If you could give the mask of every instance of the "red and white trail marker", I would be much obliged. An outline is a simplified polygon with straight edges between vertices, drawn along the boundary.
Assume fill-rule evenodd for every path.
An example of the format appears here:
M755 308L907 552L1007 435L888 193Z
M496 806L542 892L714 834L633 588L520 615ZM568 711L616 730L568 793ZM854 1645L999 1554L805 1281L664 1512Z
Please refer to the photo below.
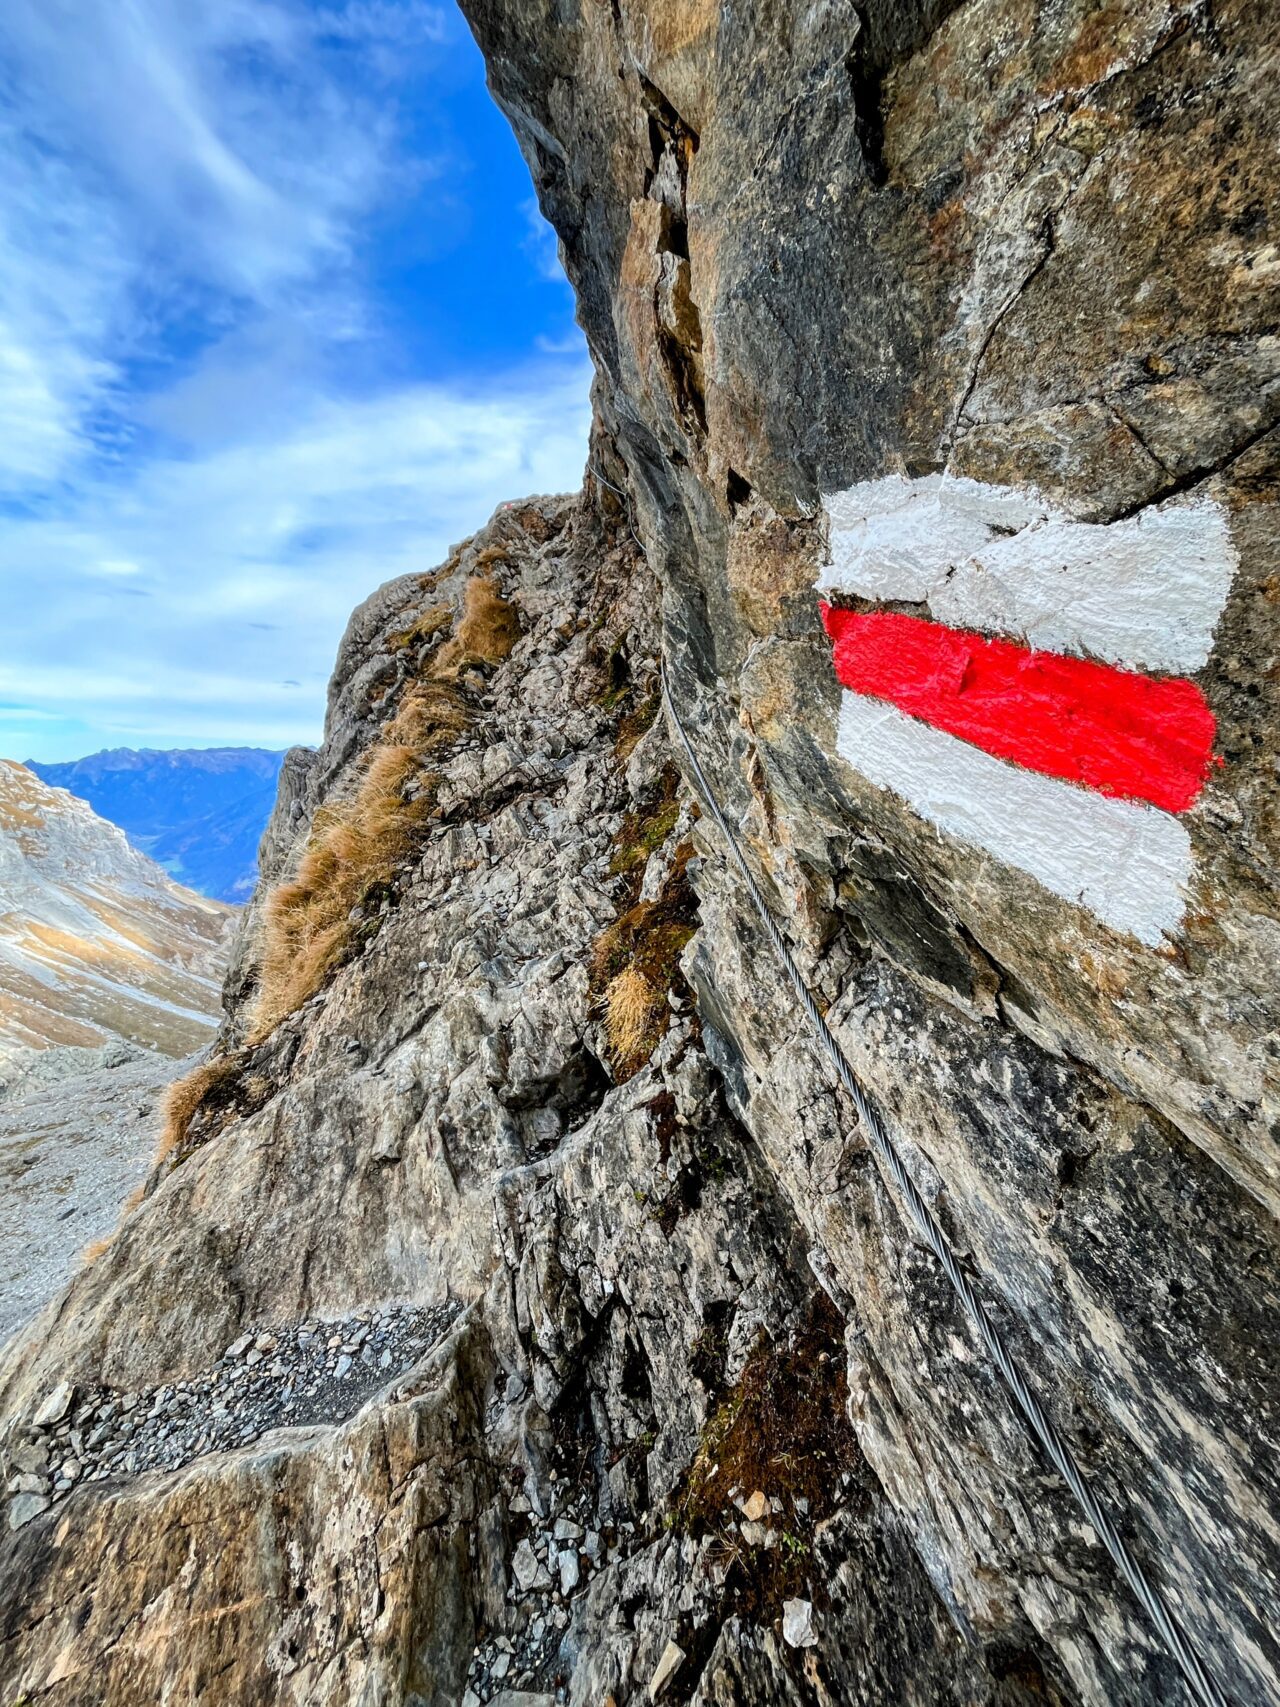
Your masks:
M839 753L873 783L895 792L938 828L1025 871L1053 893L1087 908L1115 929L1154 945L1179 926L1192 866L1191 842L1181 818L1198 797L1213 761L1214 718L1192 675L1205 665L1238 562L1221 506L1201 497L1104 526L1074 522L1032 493L937 475L916 480L891 475L827 498L832 557L818 585L834 601L823 608L843 697L837 738ZM926 607L927 618L880 607L905 602Z

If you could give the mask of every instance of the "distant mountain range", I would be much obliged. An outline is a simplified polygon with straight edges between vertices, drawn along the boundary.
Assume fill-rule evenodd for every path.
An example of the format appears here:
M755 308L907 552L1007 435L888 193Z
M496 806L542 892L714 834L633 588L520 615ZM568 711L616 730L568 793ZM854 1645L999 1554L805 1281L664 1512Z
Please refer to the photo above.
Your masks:
M165 1055L181 1057L208 1042L216 1028L234 913L229 907L180 887L84 801L48 785L21 764L0 760L0 1067L17 1051L67 1044L93 1048L119 1037Z
M28 761L28 768L45 782L71 792L126 832L131 842L184 885L212 898L236 904L248 901L256 881L258 843L274 802L283 753L249 748L159 751L123 749L107 750L76 761L49 764Z

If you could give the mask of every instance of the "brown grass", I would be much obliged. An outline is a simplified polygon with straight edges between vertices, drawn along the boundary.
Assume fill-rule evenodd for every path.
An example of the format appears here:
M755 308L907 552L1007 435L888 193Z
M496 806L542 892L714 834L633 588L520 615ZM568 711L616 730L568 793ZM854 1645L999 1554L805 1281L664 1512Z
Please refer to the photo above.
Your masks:
M344 958L357 938L361 907L414 851L434 805L434 777L425 767L431 756L453 742L470 724L470 715L457 690L440 681L423 681L411 686L378 745L372 749L354 798L319 812L295 878L276 887L266 904L263 949L250 1041L260 1042L282 1018L305 1002ZM419 785L412 799L404 792L411 779Z
M84 1267L90 1266L102 1256L114 1241L114 1234L110 1234L89 1243L81 1253L81 1260Z
M473 558L473 563L478 570L483 570L501 563L505 564L509 559L509 554L507 548L497 545L490 545L480 549Z
M245 1048L207 1060L168 1091L157 1161L179 1161L226 1126L262 1106L274 1091L270 1077L245 1071L250 1055L283 1018L308 1000L376 925L370 904L388 889L399 867L415 854L434 809L437 778L430 763L471 726L472 714L458 678L466 669L497 664L508 656L520 633L517 617L492 579L475 575L466 583L456 632L429 659L420 678L407 687L396 712L369 753L353 797L318 810L296 875L273 891L266 902L258 989ZM446 625L448 607L432 606L393 642L402 648L430 641Z
M617 1059L628 1061L640 1054L650 1031L661 1016L664 998L635 967L629 966L611 980L605 992L606 1024L611 1050Z
M437 648L420 678L406 689L397 712L370 753L354 797L318 812L295 878L277 887L266 903L259 990L248 1041L258 1043L285 1017L313 995L368 931L365 907L421 845L424 827L435 809L435 777L429 763L471 726L471 712L458 681L468 669L496 666L508 657L520 634L518 618L491 576L474 575L464 584L461 610L453 635ZM441 606L427 611L407 633L406 644L427 639L442 631ZM491 550L488 562L503 557Z
M508 657L520 635L518 617L491 578L478 575L470 578L464 586L462 611L453 636L441 647L433 663L431 674L442 680L456 680L468 668L497 665Z
M386 644L390 651L397 652L429 641L450 624L452 617L451 607L447 604L439 604L427 608L411 626L390 636Z
M665 1031L670 1017L666 994L672 989L684 987L677 960L696 929L696 900L684 869L693 851L691 843L683 843L678 850L662 892L655 902L637 902L623 911L595 940L590 976L593 993L602 998L615 1075L619 1083L634 1075L646 1062Z
M155 1155L157 1165L180 1153L195 1115L209 1097L239 1075L243 1062L243 1052L237 1051L230 1054L214 1056L197 1066L191 1073L173 1083L166 1092L162 1106L163 1124ZM125 1205L126 1211L135 1205L130 1203Z

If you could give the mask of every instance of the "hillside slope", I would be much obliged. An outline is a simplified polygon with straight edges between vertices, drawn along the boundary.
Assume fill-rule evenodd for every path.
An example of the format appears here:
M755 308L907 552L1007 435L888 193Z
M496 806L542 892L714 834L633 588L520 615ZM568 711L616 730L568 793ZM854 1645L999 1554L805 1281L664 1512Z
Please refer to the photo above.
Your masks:
M110 749L76 761L57 763L28 762L31 770L52 786L63 788L87 801L97 813L124 829L132 843L187 887L221 901L242 905L251 896L257 877L257 847L273 804L283 754L248 748L165 750Z
M74 1275L88 1246L111 1234L130 1193L141 1186L152 1166L160 1124L159 1112L165 1088L182 1069L172 1058L115 1041L96 1048L54 1047L0 1059L0 1343Z
M44 783L22 765L0 760L0 1050L60 1044L94 1046L117 1036L179 1058L212 1037L219 1007L221 977L227 958L231 909L181 888L82 801Z

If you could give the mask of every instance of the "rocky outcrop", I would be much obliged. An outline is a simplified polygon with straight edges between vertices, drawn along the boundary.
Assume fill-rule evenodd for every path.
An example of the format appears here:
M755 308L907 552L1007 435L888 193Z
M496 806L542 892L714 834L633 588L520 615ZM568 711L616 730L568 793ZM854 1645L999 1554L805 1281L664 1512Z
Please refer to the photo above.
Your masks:
M466 3L562 246L597 365L597 421L584 497L510 505L436 573L392 582L355 614L337 663L323 748L286 764L259 896L240 936L218 1055L141 1207L0 1363L9 1492L0 1682L36 1701L539 1702L1165 1703L1187 1699L1175 1667L1015 1415L930 1254L915 1237L824 1066L658 713L659 657L695 747L832 1027L1047 1407L1232 1701L1277 1696L1276 1410L1274 717L1265 691L1275 661L1274 281L1264 177L1276 30L1263 8L984 3L794 9ZM949 629L1193 693L1212 715L1215 762L1185 807L1092 784L1100 723L1030 766L836 676L817 588L849 616ZM281 942L299 951L281 1019Z

